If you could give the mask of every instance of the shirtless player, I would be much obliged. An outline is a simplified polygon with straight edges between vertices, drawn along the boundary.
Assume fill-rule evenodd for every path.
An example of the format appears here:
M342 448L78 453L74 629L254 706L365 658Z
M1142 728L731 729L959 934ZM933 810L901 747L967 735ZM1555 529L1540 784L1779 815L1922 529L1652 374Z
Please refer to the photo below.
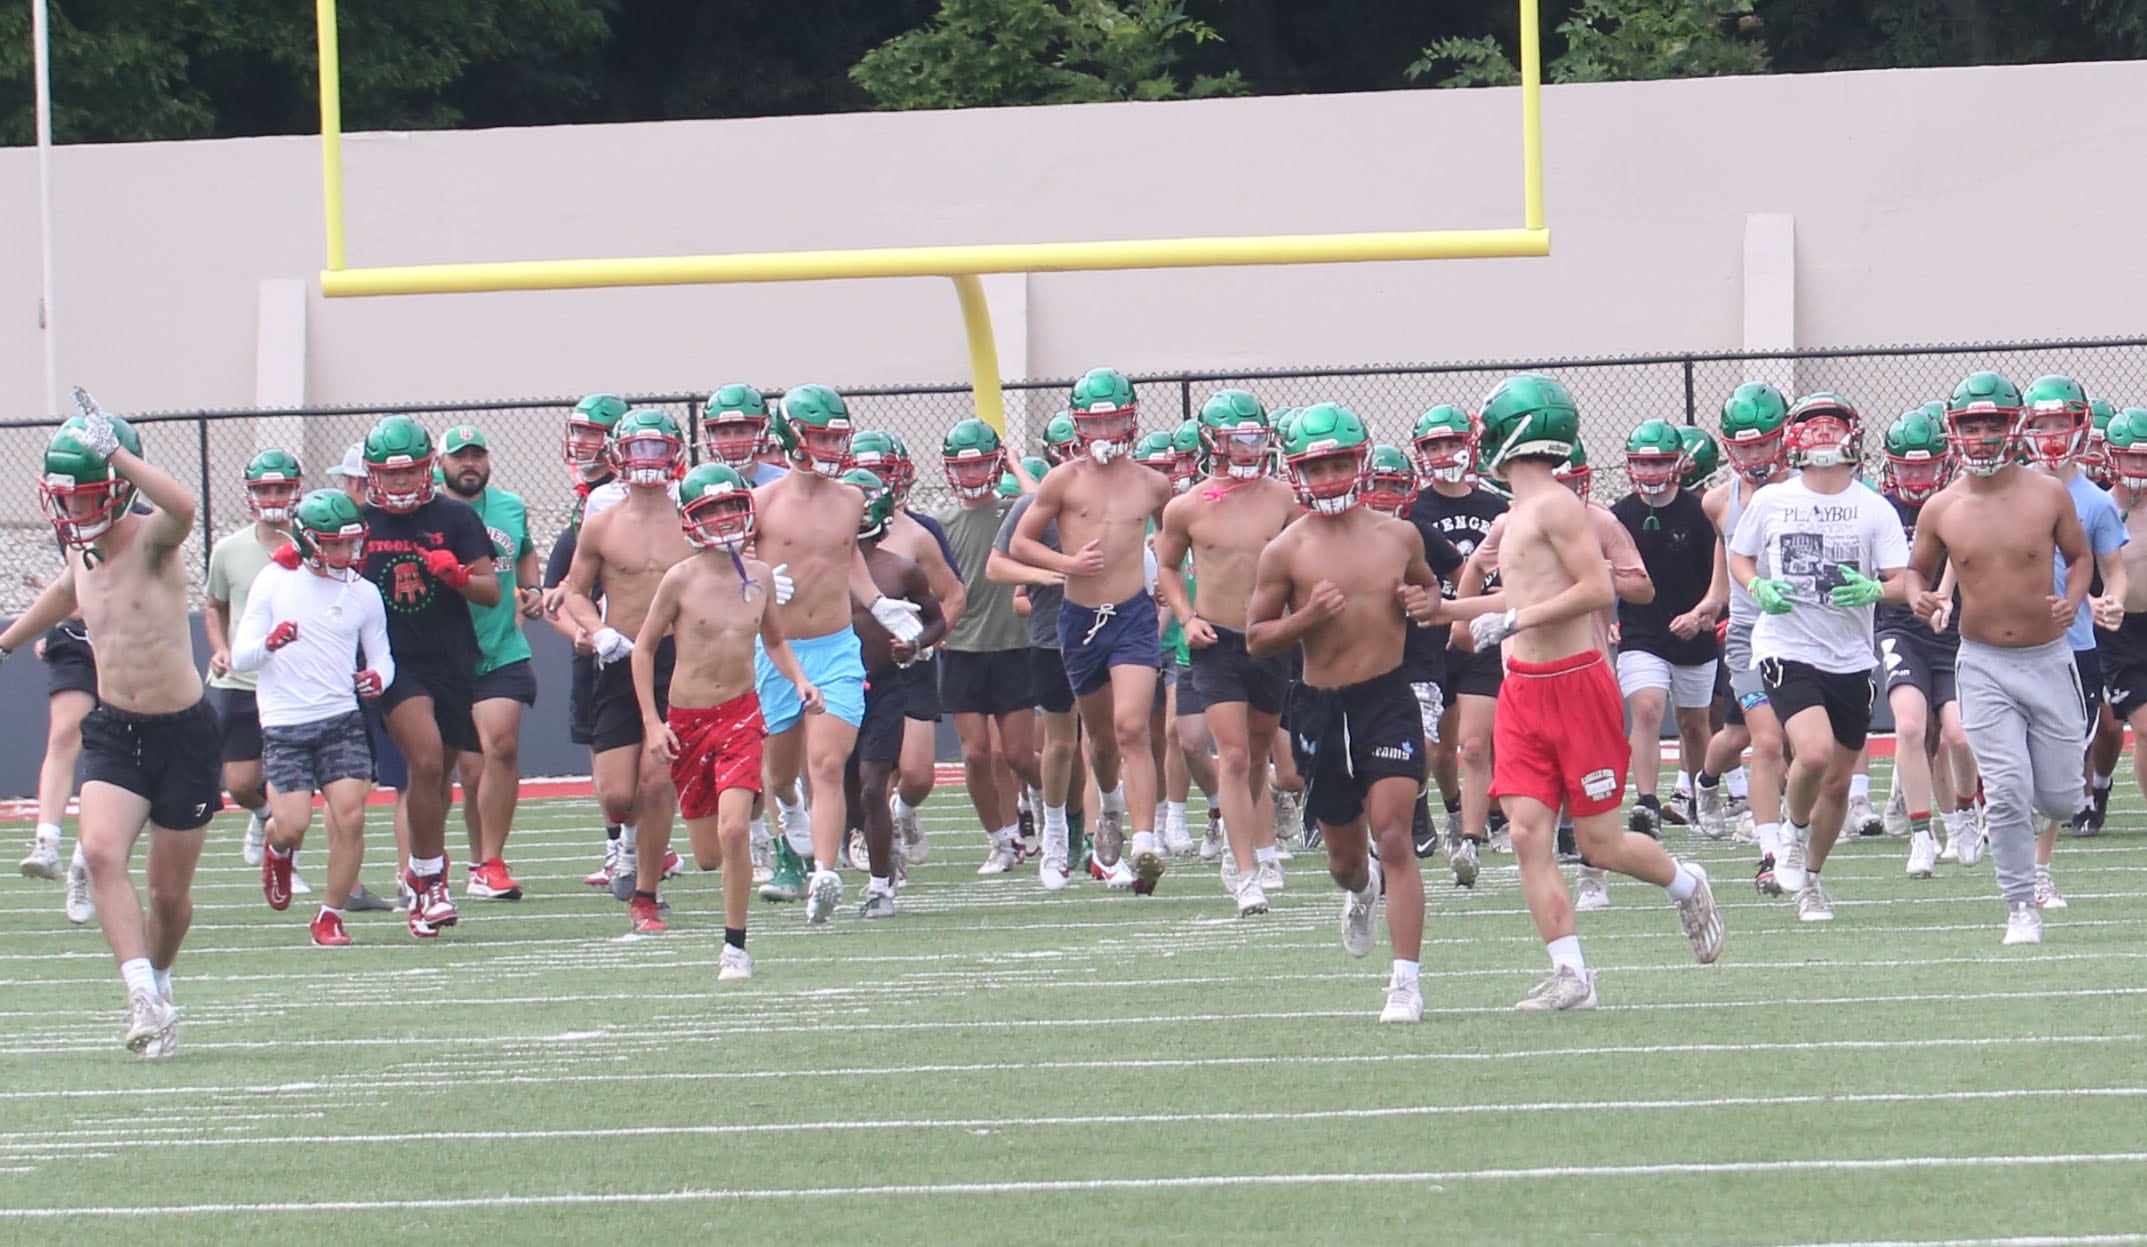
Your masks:
M79 388L74 395L82 414L67 421L47 444L40 487L44 507L66 551L66 566L32 605L0 634L0 659L78 612L98 644L98 706L84 719L78 841L88 866L98 919L118 964L130 999L125 1045L147 1059L170 1056L178 1043L169 975L192 917L191 885L207 825L222 805L220 732L193 661L188 631L186 570L178 552L192 532L197 503L171 476L141 459L141 438L127 422L109 417ZM128 870L134 844L146 824L152 831L145 872L151 896L146 920ZM132 510L138 492L154 510Z
M2121 722L2133 730L2135 775L2147 795L2147 767L2139 756L2140 741L2147 740L2147 508L2140 505L2147 500L2147 408L2131 407L2116 413L2104 430L2104 450L2110 482L2110 494L2132 539L2121 549L2127 570L2123 618L2117 629L2100 629L2097 634L2106 702ZM2110 790L2104 786L2094 796L2106 804Z
M1124 858L1124 824L1130 816L1134 832L1130 856L1135 892L1152 892L1167 860L1152 825L1160 786L1150 739L1150 715L1161 662L1160 629L1155 597L1145 588L1146 532L1173 496L1169 478L1130 459L1137 428L1136 398L1131 383L1113 368L1098 368L1084 375L1073 387L1069 406L1085 455L1051 470L1018 525L1009 551L1016 560L1066 576L1059 628L1068 676L1092 750L1092 771L1103 801L1095 838L1096 863L1113 872ZM1055 520L1068 555L1052 551L1040 538Z
M1481 417L1487 467L1514 491L1497 568L1503 588L1490 596L1457 599L1450 608L1471 618L1471 637L1479 650L1511 637L1494 731L1492 793L1509 818L1525 898L1552 960L1553 973L1516 1007L1524 1011L1593 1009L1598 998L1573 927L1572 907L1554 855L1556 819L1562 803L1573 816L1577 848L1591 865L1662 886L1669 892L1698 961L1711 964L1722 950L1723 928L1703 869L1674 859L1651 837L1620 829L1618 817L1629 757L1619 688L1600 646L1593 616L1615 600L1610 571L1583 502L1554 475L1578 441L1578 412L1565 386L1541 375L1508 377L1485 401Z

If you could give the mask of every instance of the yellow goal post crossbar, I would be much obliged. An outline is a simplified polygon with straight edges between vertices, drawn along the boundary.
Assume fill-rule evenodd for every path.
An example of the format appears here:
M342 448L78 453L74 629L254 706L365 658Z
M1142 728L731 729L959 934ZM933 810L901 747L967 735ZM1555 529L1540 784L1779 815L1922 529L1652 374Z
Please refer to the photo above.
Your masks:
M350 268L346 264L337 0L316 0L326 260L320 279L324 297L344 297L926 276L951 277L956 287L968 339L977 414L1003 432L1005 424L997 357L988 307L978 276L986 274L1547 256L1551 237L1544 221L1538 0L1519 0L1524 224L1516 228L929 246L687 256L483 262Z

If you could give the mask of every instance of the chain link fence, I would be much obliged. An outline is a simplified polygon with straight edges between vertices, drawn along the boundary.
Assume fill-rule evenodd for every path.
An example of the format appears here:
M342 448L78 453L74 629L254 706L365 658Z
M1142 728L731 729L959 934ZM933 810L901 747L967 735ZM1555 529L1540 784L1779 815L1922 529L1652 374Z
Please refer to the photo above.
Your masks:
M1417 414L1440 402L1471 408L1504 376L1523 370L1550 372L1566 384L1579 404L1592 463L1614 466L1628 429L1651 416L1712 427L1721 401L1740 383L1764 379L1791 396L1829 389L1851 400L1872 430L1928 400L1948 396L1961 375L1994 368L2022 383L2044 373L2063 372L2120 407L2147 404L2147 338L1756 353L1696 353L1575 360L1530 360L1318 369L1184 372L1135 375L1143 430L1170 429L1193 413L1213 390L1227 386L1250 389L1271 408L1335 400L1364 416L1380 440L1403 443ZM574 500L562 453L565 420L579 396L548 399L305 410L252 410L151 414L135 417L147 456L199 491L200 531L187 552L197 605L211 541L247 522L241 483L244 465L258 450L275 445L298 455L311 488L331 484L327 472L379 417L411 414L439 436L454 425L473 425L486 434L495 483L525 498L533 538L544 551L566 522ZM945 429L974 410L968 385L843 388L857 427L882 429L902 437L921 464L911 506L929 511L950 505L948 490L932 462ZM18 614L60 567L58 547L28 479L0 493L0 614ZM1003 387L1010 443L1035 454L1045 426L1063 407L1071 379L1011 382ZM43 422L0 422L0 456L33 477L52 426ZM628 395L632 405L667 409L686 427L694 461L700 458L701 395ZM1625 489L1621 473L1597 472L1597 492L1605 502Z

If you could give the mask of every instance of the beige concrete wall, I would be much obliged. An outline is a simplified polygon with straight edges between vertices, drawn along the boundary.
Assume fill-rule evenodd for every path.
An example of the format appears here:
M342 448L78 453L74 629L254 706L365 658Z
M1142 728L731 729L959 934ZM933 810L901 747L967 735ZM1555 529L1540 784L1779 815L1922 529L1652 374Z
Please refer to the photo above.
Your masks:
M1796 343L1834 345L2125 333L2147 328L2147 240L2138 209L2147 195L2147 63L1898 72L1550 88L1545 96L1552 259L1030 277L1023 336L1029 375L1065 375L1097 362L1152 369L1532 357L1745 345L1747 216L1793 217ZM1519 222L1519 150L1516 94L1485 90L352 137L346 148L354 264L966 242L1502 225ZM313 404L542 395L601 389L704 389L729 378L847 384L959 380L967 371L952 288L935 280L326 301L308 296L302 390ZM55 155L61 371L119 410L250 406L274 369L258 357L263 281L309 277L322 257L316 144L296 138L60 149ZM0 400L6 413L33 417L42 408L32 152L0 151Z

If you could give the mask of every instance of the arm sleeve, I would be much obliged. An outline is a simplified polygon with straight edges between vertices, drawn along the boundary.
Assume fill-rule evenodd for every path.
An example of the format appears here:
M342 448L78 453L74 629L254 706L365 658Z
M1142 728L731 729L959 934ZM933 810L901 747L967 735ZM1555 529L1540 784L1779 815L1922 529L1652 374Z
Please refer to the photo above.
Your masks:
M1011 541L1020 519L1027 509L1033 494L1023 494L1008 511L994 539L993 548L1003 554L1011 554Z
M384 602L376 588L365 597L364 618L361 628L360 640L367 669L379 674L383 687L394 684L396 671L386 627Z
M548 589L556 587L565 580L571 565L577 542L577 531L570 527L561 531L555 540L549 553L544 570L542 587Z
M265 643L276 607L276 599L287 574L279 567L272 565L263 571L252 587L245 614L235 625L230 639L232 671L253 672L264 666L269 655Z

